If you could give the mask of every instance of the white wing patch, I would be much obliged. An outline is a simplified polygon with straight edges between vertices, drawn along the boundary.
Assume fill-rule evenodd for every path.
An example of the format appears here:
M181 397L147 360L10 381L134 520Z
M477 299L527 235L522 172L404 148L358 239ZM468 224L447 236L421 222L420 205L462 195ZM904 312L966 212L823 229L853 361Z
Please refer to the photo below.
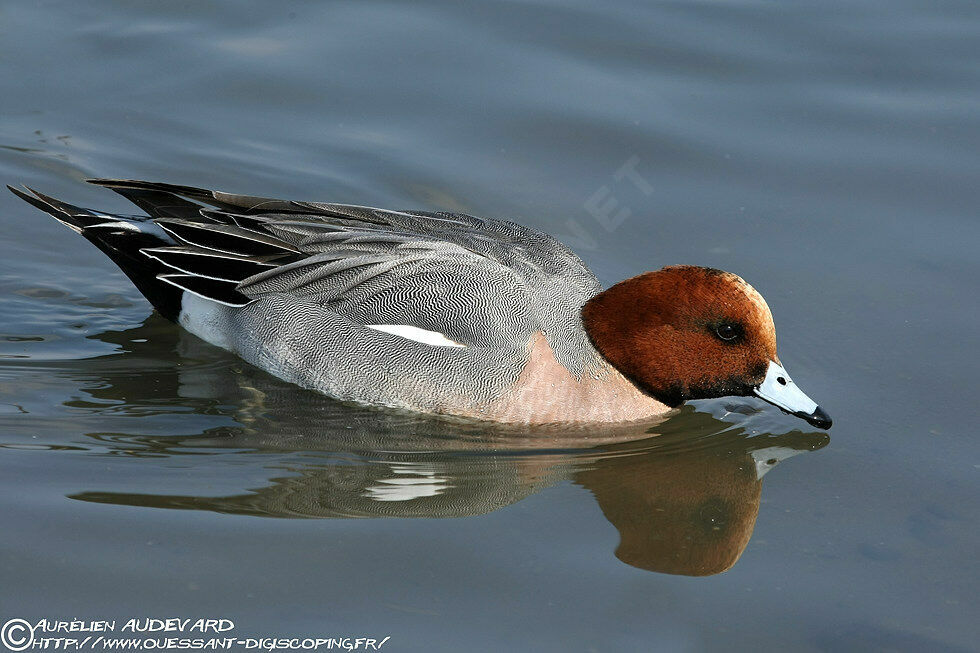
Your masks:
M461 344L448 338L442 333L431 331L408 325L365 325L366 327L398 336L411 340L434 346L457 347L465 347L466 345Z

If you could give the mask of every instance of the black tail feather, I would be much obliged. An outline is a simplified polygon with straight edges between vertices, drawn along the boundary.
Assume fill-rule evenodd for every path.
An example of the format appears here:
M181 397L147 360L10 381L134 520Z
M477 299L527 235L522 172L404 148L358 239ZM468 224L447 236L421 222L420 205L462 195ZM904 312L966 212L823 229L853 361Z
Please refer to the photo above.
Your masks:
M7 185L8 189L18 197L56 218L60 222L80 234L84 228L106 220L83 208L62 202L25 186L33 195L27 193L17 188Z
M173 245L170 241L159 235L139 230L139 221L128 217L99 214L55 199L29 188L32 195L8 185L8 189L23 200L49 214L62 223L83 236L103 252L127 275L137 288L164 317L176 321L180 311L181 290L171 284L160 281L156 276L168 270L161 262L141 253L140 249Z
M185 291L229 305L240 306L252 300L237 289L239 283L248 277L303 256L296 247L263 228L269 214L308 214L310 209L295 202L219 192L188 186L123 179L91 179L90 183L111 189L129 200L149 215L143 216L126 216L93 211L65 203L28 188L24 190L9 187L12 192L83 236L111 258L164 317L177 321L181 308L181 301Z

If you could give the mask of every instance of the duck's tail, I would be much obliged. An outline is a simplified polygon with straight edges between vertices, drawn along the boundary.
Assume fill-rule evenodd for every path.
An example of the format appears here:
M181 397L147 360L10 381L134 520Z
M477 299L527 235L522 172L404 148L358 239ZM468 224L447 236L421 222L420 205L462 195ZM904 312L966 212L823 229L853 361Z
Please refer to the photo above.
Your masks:
M25 186L27 192L7 185L8 189L22 199L52 216L64 225L83 236L109 257L132 281L140 291L163 316L175 321L180 313L182 290L159 279L157 275L166 271L165 266L156 259L142 253L141 249L174 245L175 240L147 216L126 216L107 214L75 206L55 199Z

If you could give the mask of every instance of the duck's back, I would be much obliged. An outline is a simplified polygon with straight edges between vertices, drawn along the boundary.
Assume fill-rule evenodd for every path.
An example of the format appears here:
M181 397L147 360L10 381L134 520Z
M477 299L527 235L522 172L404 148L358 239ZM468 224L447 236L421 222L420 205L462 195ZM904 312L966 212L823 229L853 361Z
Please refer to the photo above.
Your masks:
M605 369L582 326L579 312L586 301L601 290L596 278L576 255L551 236L518 224L454 213L395 211L347 205L275 200L165 184L119 180L98 180L100 184L121 193L148 213L148 217L113 216L68 205L44 196L23 196L81 233L111 256L160 310L196 334L285 379L339 398L433 412L481 416L507 395L526 368L533 347L549 349L560 366L576 381Z

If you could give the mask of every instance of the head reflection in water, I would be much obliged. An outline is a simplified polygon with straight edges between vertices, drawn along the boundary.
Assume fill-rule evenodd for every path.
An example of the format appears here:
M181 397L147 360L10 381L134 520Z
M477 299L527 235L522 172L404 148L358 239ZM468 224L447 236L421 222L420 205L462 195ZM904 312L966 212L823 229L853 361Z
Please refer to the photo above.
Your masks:
M100 488L73 494L75 499L102 503L287 518L448 518L485 514L511 504L559 481L570 480L590 491L621 537L615 556L631 566L656 572L701 576L723 572L735 564L751 537L759 508L763 474L783 458L824 447L830 438L823 432L747 436L742 428L688 408L662 424L595 432L487 430L482 425L349 406L309 393L246 367L227 355L184 335L178 346L187 366L146 365L147 360L167 354L134 351L146 388L172 388L189 405L214 416L218 399L239 426L172 438L115 435L110 445L132 455L184 455L181 462L201 464L201 473L180 476L192 487L168 489L168 494L108 492L109 479L99 474ZM124 398L135 403L132 370L122 370L108 356L102 383L93 384L92 394L102 399ZM138 350L149 324L124 334L106 334L106 339ZM247 479L240 493L207 497L214 483L234 487ZM235 465L215 464L225 451L235 451ZM254 488L256 474L266 474L268 483ZM90 359L85 370L90 379L94 367ZM243 459L242 449L256 452ZM149 341L160 344L160 333Z
M620 542L615 555L630 566L663 573L702 576L723 572L735 564L751 538L759 508L763 475L779 461L793 455L825 446L829 439L825 434L797 432L777 437L748 437L735 433L714 435L715 442L703 440L687 450L652 452L646 455L600 459L595 465L576 474L574 479L594 494L604 515L619 530Z

